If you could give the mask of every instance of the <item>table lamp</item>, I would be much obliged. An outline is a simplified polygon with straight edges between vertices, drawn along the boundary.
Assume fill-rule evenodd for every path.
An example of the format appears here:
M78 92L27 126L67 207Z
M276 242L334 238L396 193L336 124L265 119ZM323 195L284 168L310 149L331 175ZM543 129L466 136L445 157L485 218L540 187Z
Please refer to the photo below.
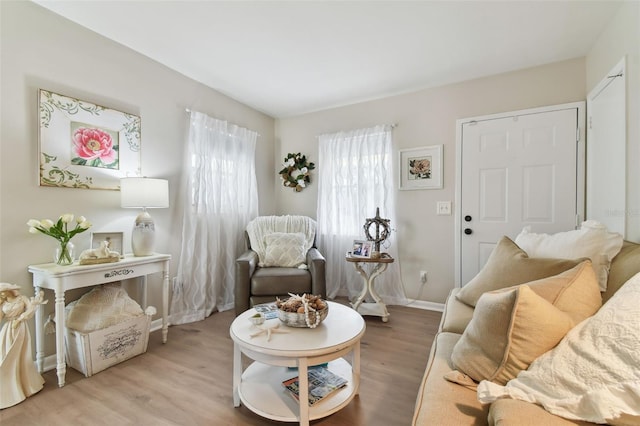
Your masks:
M121 207L126 208L142 208L143 210L136 218L132 233L132 248L134 256L148 256L154 254L155 234L155 225L152 218L146 209L151 208L169 208L168 180L162 179L155 179L143 177L136 177L134 178L122 178L120 182L121 198Z

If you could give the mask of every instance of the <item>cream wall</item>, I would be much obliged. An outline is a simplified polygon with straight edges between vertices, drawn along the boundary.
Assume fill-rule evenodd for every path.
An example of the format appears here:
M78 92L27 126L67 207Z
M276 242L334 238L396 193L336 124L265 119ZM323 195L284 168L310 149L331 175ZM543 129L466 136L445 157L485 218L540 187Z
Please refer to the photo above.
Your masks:
M317 163L318 157L317 134L394 123L398 125L392 132L396 149L401 149L440 144L444 144L444 188L439 190L396 191L398 223L392 224L398 231L397 236L402 275L407 295L411 300L419 296L419 270L427 270L429 279L419 299L442 304L454 284L454 216L436 216L436 201L453 201L455 197L455 122L462 118L585 100L585 59L576 59L383 99L279 120L276 127L276 154L281 162L287 152L301 152ZM276 197L278 213L298 213L316 217L317 170L312 173L312 184L299 194L283 187L277 179Z
M28 234L26 221L31 218L55 218L66 212L84 215L94 224L92 231L125 231L125 245L130 247L130 231L137 211L120 209L119 191L38 187L38 121L37 90L42 88L142 116L142 171L145 176L170 179L170 208L152 211L159 233L156 251L172 254L171 276L175 276L180 252L182 210L181 195L178 190L187 121L185 106L257 131L260 135L257 145L257 172L259 193L268 195L260 198L260 212L267 213L275 212L273 171L275 167L273 146L274 119L250 108L179 74L150 59L54 14L30 2L1 1L1 86L0 211L0 281L20 284L24 294L32 294L31 277L27 270L29 264L50 262L55 241L48 236ZM74 237L73 241L79 250L89 247L90 231ZM159 294L149 294L149 303L161 307ZM50 310L53 303L53 294L46 294ZM154 277L149 284L154 284L160 277Z
M627 71L626 79L627 85L627 209L627 233L626 238L632 241L640 242L640 183L640 30L640 2L634 1L625 3L601 34L586 58L587 94L591 91L623 57L626 57Z

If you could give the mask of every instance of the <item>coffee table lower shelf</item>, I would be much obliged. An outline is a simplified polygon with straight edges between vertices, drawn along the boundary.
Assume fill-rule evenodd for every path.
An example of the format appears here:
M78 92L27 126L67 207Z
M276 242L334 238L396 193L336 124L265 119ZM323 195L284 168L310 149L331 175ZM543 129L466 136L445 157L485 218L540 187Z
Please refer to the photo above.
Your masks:
M298 422L300 409L297 401L281 383L297 375L297 370L293 370L283 367L269 365L254 361L242 374L242 379L238 389L239 398L247 408L260 416L274 420L286 422ZM329 362L328 369L348 380L348 384L330 395L323 400L309 407L309 421L325 417L336 412L348 404L357 393L359 384L353 378L351 365L342 358Z

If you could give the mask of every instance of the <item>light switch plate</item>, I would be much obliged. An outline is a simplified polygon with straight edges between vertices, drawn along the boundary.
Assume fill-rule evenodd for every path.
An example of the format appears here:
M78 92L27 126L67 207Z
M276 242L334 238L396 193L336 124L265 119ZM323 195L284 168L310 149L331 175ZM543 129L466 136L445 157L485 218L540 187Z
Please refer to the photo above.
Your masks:
M451 201L438 201L437 204L437 215L451 215Z

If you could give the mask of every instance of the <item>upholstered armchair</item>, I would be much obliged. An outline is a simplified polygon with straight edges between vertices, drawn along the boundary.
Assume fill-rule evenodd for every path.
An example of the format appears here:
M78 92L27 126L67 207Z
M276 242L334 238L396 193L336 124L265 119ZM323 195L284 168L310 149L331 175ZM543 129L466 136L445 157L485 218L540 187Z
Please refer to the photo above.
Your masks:
M236 261L235 280L235 313L238 315L257 304L275 301L276 297L287 298L289 293L319 295L326 300L325 259L315 246L316 222L307 216L286 216L259 216L248 224L245 234L247 249Z

